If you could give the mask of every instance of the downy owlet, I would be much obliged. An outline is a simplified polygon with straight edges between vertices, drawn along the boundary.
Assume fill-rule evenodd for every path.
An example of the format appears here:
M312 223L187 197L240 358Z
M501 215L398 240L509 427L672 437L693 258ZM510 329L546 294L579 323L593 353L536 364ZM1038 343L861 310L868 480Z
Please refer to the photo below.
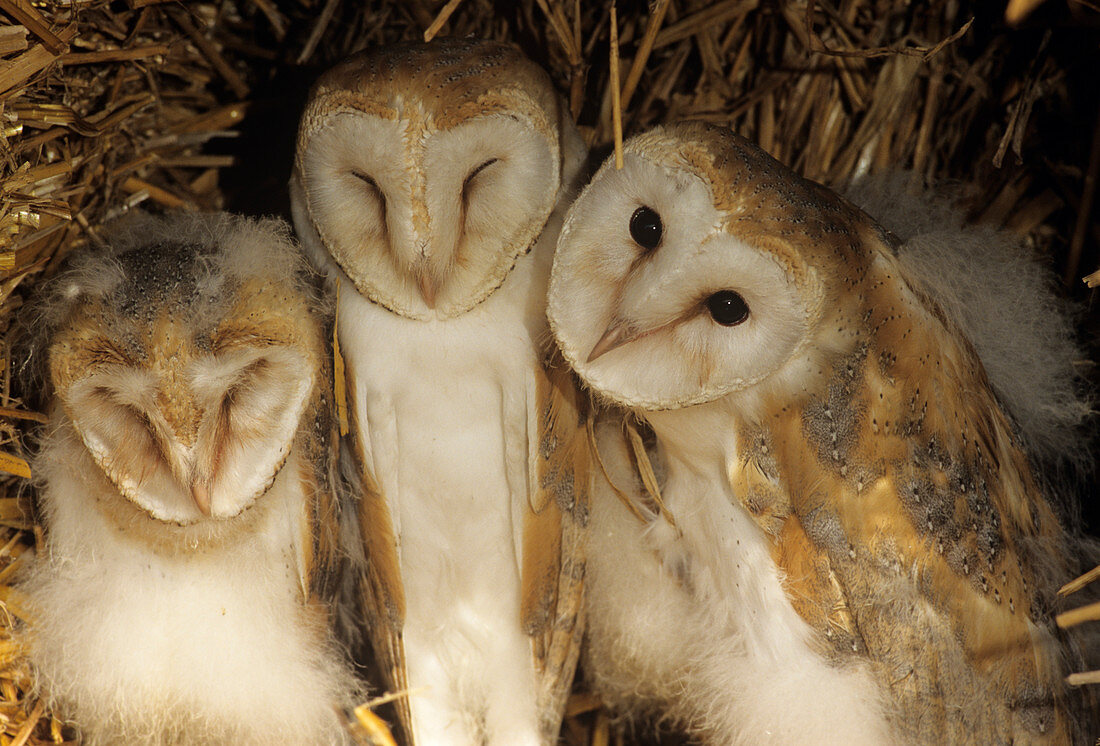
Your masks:
M34 612L27 639L38 688L57 713L77 726L87 744L270 746L293 734L294 742L322 746L348 743L335 708L351 704L358 688L330 631L330 602L338 582L340 550L324 329L326 316L286 225L209 215L134 219L105 246L74 258L71 268L53 281L34 334L40 335L50 418L35 465L40 487L39 506L45 541L23 586Z

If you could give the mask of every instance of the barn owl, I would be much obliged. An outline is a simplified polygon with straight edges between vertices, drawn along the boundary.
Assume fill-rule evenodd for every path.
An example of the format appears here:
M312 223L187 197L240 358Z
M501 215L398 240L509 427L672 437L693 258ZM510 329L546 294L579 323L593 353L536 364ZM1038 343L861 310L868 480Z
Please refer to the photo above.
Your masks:
M84 254L52 284L41 319L43 375L51 395L50 420L36 462L45 542L24 585L34 613L27 636L36 683L53 709L82 730L85 744L210 745L231 743L264 746L285 741L324 746L349 743L335 708L353 703L359 689L330 630L330 600L336 589L341 561L325 348L325 310L306 279L304 262L283 223L209 215L136 219L101 250Z
M594 392L642 419L652 428L663 518L635 482L640 448L628 449L610 420L596 434L604 470L594 489L588 571L590 670L596 690L620 709L660 713L695 730L706 743L1067 743L1075 727L1060 676L1061 653L1045 617L1045 595L1066 575L1062 529L1041 495L971 346L895 257L895 239L851 205L791 172L725 128L685 122L638 136L626 144L622 171L606 163L572 206L561 232L548 295L550 323L566 359ZM641 520L616 501L623 497Z
M512 46L493 42L448 40L378 49L351 57L319 78L302 117L291 189L295 223L303 242L339 288L337 320L346 373L351 432L345 460L360 497L362 534L369 560L362 584L369 635L398 699L398 711L409 741L425 744L554 744L578 653L587 495L582 407L567 366L549 359L544 295L560 217L558 207L571 196L585 154L582 142L544 72Z

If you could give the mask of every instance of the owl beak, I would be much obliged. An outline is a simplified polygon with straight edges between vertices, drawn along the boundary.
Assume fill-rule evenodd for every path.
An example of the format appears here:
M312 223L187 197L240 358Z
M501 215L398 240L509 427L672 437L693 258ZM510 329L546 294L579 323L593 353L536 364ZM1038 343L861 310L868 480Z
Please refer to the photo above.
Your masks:
M667 328L681 322L685 317L680 317L657 325L651 328L640 328L634 323L622 320L616 320L611 323L589 353L586 363L590 363L608 352L626 344Z
M614 349L635 339L639 336L632 326L622 321L614 321L607 329L592 349L585 363L591 363L601 356Z
M211 514L211 501L208 486L205 480L201 479L196 479L191 486L191 496L196 506L202 515L209 518Z
M417 282L420 293L425 303L429 308L434 309L438 287L438 282L430 276L426 268L422 266L417 273Z

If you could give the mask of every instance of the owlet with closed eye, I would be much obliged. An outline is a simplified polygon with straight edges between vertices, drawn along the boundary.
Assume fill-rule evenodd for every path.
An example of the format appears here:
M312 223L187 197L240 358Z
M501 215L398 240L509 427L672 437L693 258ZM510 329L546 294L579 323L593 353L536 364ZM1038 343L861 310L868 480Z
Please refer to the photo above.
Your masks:
M611 480L597 479L589 567L590 675L604 699L623 710L661 712L685 723L710 743L1067 743L1077 734L1046 598L1067 574L1066 536L1040 491L971 345L897 259L893 237L830 191L804 180L728 130L696 122L658 128L627 143L622 171L606 164L573 205L562 230L549 293L549 317L565 357L593 391L645 420L654 429L659 495L672 520L666 521L638 501L634 461L643 450L625 448L617 427L605 422L596 435ZM634 506L638 519L617 502L616 490Z
M42 358L51 418L34 466L41 482L40 509L45 541L23 586L35 609L27 638L37 686L57 713L80 728L84 744L192 745L280 743L291 732L297 742L319 746L349 743L335 709L353 703L359 689L330 630L330 610L341 566L325 338L326 311L306 278L306 268L283 223L209 215L135 219L106 246L76 257L42 304Z
M339 287L338 326L351 413L350 476L359 487L361 524L368 560L362 586L370 637L394 689L411 693L397 702L407 736L419 744L547 744L555 742L578 651L586 510L585 447L577 394L567 367L550 361L544 297L562 206L571 196L584 156L583 144L545 73L512 46L494 42L447 40L379 49L353 56L318 79L301 121L292 196L296 228L314 257Z

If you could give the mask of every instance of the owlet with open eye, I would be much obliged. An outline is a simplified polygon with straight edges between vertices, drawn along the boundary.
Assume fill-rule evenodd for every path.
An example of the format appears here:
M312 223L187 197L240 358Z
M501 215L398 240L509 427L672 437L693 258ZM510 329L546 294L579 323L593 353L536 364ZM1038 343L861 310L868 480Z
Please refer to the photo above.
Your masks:
M349 58L318 79L301 121L292 196L296 228L315 261L339 287L338 330L347 373L353 462L347 466L361 498L361 527L370 565L362 580L367 629L394 691L415 693L396 702L407 738L422 746L555 744L579 648L586 490L583 405L567 366L553 359L544 310L546 285L561 215L572 196L584 157L584 145L546 73L511 45L487 41L443 40L371 50Z
M629 140L621 171L606 163L572 206L561 233L549 291L549 318L564 355L591 390L648 423L656 437L651 450L605 421L597 439L608 479L595 480L588 588L589 646L586 669L604 700L623 710L674 717L712 744L807 743L1069 743L1081 735L1049 614L1053 591L1070 576L1068 541L993 393L970 342L896 256L894 238L860 211L817 184L804 180L725 128L683 122Z
M75 723L88 744L273 744L293 733L299 742L327 746L349 742L335 709L353 703L359 689L332 634L329 607L341 580L340 513L335 490L325 307L306 278L304 264L283 223L210 216L138 217L115 232L110 245L76 256L41 303L41 356L48 391L50 422L34 465L41 482L40 507L46 541L23 585L36 609L27 639L38 686L58 714Z

